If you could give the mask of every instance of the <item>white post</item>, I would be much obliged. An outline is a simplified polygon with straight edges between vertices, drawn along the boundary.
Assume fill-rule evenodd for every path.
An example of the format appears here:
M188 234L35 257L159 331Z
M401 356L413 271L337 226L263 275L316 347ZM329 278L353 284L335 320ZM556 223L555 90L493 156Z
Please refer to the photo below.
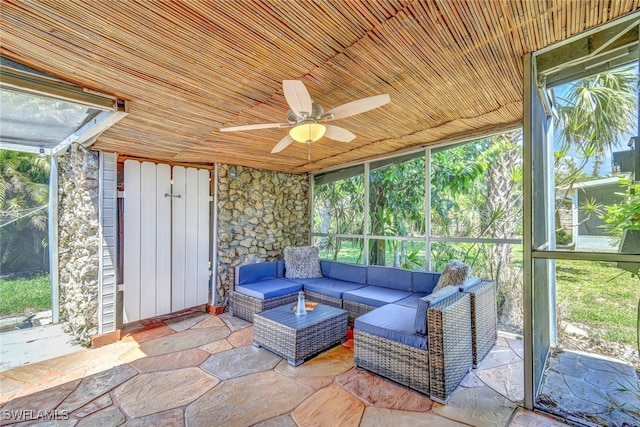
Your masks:
M60 305L59 298L59 276L58 253L59 248L58 243L58 187L59 183L58 174L58 158L55 154L50 157L49 197L48 231L49 249L49 268L51 293L52 323L59 323L59 309Z

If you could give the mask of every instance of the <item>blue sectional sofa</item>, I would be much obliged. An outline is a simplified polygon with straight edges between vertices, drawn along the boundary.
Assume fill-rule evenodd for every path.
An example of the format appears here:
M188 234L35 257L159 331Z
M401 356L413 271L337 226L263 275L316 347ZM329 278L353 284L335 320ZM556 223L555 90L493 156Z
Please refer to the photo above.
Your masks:
M307 299L347 310L350 324L354 327L355 352L354 357L356 365L429 395L433 400L445 402L470 368L478 364L495 343L497 337L496 282L470 278L460 286L450 286L433 293L441 274L433 272L414 272L391 267L358 265L326 260L320 260L322 277L303 279L285 279L285 262L279 261L243 265L236 268L235 287L231 296L231 310L234 315L253 322L254 313L297 301L297 292L303 290Z

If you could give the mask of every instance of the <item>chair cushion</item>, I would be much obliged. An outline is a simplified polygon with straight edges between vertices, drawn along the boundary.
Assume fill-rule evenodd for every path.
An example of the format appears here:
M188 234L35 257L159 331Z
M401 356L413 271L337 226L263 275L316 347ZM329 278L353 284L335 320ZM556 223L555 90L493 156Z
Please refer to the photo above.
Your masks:
M412 272L412 288L413 292L426 293L432 293L437 284L439 279L441 275L440 273L415 271L416 272Z
M276 272L277 269L276 262L260 262L262 263L247 264L236 267L235 278L236 285L242 285L252 283L269 279L273 279L277 277Z
M412 271L397 268L381 266L367 266L367 284L370 285L405 291L412 291Z
M455 286L448 286L424 297L419 299L415 319L415 331L421 333L426 334L428 329L427 326L427 311L431 305L435 304L445 299L458 292L459 292L459 287Z
M368 305L375 307L379 307L391 303L398 301L411 295L409 291L404 291L375 286L366 286L355 290L344 292L342 297L343 299Z
M364 285L367 283L367 267L363 265L328 261L330 262L328 271L324 276L349 282L358 283Z
M322 277L322 273L320 267L319 251L318 247L312 246L293 247L289 246L284 248L285 272L285 277L289 279L297 279Z
M304 290L320 294L339 299L341 299L344 292L345 292L361 288L366 285L352 282L348 282L327 277L322 278L302 279L296 279L297 282L303 283Z
M302 284L284 279L271 279L258 282L236 286L235 290L236 292L262 300L266 300L298 292L302 289Z
M413 308L415 309L418 307L419 299L424 297L428 295L427 293L413 293L413 294L409 296L394 303L395 304Z
M354 328L359 331L365 332L374 335L396 342L422 349L426 349L428 340L426 335L417 333L414 328L414 321L416 310L409 307L393 304L388 304L360 316L355 319Z
M450 260L447 264L442 274L439 279L437 284L433 291L434 292L447 286L456 285L461 285L471 276L471 267L464 263L458 260Z

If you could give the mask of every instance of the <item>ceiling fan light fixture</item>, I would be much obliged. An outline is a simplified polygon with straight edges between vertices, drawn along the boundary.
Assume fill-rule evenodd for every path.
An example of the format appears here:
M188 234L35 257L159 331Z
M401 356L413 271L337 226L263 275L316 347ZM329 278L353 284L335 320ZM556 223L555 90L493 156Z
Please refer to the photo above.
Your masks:
M324 136L327 128L323 125L311 122L312 123L304 123L294 127L289 131L289 135L297 142L308 143L315 142Z

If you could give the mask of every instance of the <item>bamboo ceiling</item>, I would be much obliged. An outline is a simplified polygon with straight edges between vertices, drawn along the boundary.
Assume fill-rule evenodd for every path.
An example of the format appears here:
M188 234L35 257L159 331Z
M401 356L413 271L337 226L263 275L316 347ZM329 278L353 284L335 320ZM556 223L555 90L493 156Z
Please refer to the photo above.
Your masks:
M184 0L164 1L44 0L2 2L0 39L2 55L84 87L129 100L130 114L98 138L95 149L172 162L227 163L293 173L315 171L445 140L487 133L522 121L522 56L638 9L640 0L438 0L402 0L224 1ZM388 92L392 103L366 113L332 122L357 134L351 143L340 143L324 138L312 145L311 161L307 160L307 145L294 143L278 155L269 152L288 129L269 129L221 134L219 127L268 122L286 122L287 107L280 82L286 79L303 80L314 102L327 109L364 97Z

